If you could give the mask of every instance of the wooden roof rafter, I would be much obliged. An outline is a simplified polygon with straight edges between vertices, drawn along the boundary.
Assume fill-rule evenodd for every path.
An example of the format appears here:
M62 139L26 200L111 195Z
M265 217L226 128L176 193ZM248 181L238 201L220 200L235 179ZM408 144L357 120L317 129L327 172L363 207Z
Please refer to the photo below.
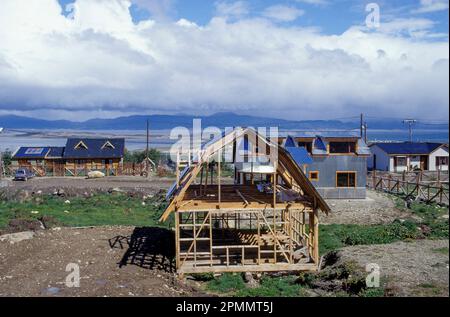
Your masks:
M327 213L330 209L326 203L291 156L281 147L274 143L269 142L268 140L260 135L254 130L250 128L237 128L232 131L224 135L220 138L207 145L203 150L199 152L197 160L181 180L178 188L174 193L172 198L168 206L159 221L166 221L170 214L175 211L184 198L187 190L194 181L206 163L218 152L238 139L246 135L252 138L251 140L257 140L257 144L264 144L268 146L266 153L269 157L270 161L274 163L276 170L286 183L292 188L295 182L302 190L302 191L317 203L317 207ZM275 149L278 151L271 151Z

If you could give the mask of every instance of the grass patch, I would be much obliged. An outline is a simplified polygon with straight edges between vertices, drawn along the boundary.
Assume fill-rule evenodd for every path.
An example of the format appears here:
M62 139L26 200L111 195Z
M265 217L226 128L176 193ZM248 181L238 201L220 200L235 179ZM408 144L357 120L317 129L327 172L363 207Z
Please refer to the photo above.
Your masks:
M390 224L375 225L333 224L320 226L320 232L319 236L320 250L321 254L325 254L331 251L345 246L358 245L387 244L403 240L412 239L416 239L420 237L421 233L417 228L417 224L410 221L401 222L397 220Z
M219 277L209 281L207 285L207 289L214 292L225 293L235 292L247 288L241 274L237 274L225 273Z
M449 255L449 248L447 247L443 247L441 248L437 248L432 250L433 252L445 255Z
M236 296L243 297L297 297L302 295L303 288L300 284L296 283L296 276L280 277L270 277L264 276L261 280L259 287L253 288L246 288L239 290L236 294Z
M69 198L70 204L64 202L68 199L54 196L40 196L38 201L35 200L22 203L7 201L0 202L0 228L6 227L11 219L17 218L33 220L38 219L44 216L51 217L66 226L91 226L114 225L147 226L161 226L158 220L166 205L160 203L155 200L147 200L143 206L142 199L129 196L123 193L116 193L112 194L98 194L88 198L81 197L77 198ZM171 222L163 224L170 227Z

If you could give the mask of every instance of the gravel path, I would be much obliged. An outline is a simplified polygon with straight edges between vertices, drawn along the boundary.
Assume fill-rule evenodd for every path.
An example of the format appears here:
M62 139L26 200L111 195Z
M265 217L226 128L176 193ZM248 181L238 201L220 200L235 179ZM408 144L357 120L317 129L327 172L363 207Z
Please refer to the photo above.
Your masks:
M387 196L367 189L367 198L363 200L326 200L332 210L328 216L322 215L320 220L322 224L363 224L367 225L372 224L378 224L391 223L396 219L415 218L412 213L399 210L395 207L395 203Z

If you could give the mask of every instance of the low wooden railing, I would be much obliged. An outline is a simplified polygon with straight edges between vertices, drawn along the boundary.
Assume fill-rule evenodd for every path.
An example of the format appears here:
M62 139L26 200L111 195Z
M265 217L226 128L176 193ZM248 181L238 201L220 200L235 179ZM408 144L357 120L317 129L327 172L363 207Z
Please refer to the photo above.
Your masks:
M449 205L449 186L448 182L441 182L438 184L424 183L420 182L420 178L416 178L416 182L412 182L399 179L392 176L378 176L373 174L367 178L367 186L368 188L393 194L405 196L405 198L411 198L415 200L420 200L426 203L431 203L433 202L441 204Z

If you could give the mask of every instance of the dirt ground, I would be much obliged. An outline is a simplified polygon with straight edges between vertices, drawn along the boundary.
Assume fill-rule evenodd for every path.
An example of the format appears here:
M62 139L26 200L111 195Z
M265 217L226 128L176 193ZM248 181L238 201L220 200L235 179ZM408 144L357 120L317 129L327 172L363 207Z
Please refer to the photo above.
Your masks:
M449 257L448 252L449 244L449 240L419 240L411 242L399 242L383 245L372 245L345 247L340 252L343 261L349 260L357 262L360 266L365 267L370 263L374 263L378 265L380 269L380 277L387 282L387 289L395 296L449 296Z
M173 273L174 251L172 232L164 229L123 227L99 227L81 229L59 228L48 230L37 231L32 238L12 244L7 241L0 241L0 296L206 296L203 292L177 279ZM449 269L448 252L449 240L419 240L411 242L399 242L387 245L356 246L343 248L340 252L342 258L346 261L355 261L363 267L368 263L376 263L380 266L382 278L387 280L391 294L398 296L449 296ZM405 219L413 216L413 214L396 209L393 201L385 196L368 190L368 198L364 200L328 200L332 210L329 216L321 216L321 224L370 224L389 223L398 218ZM118 188L144 192L155 192L169 187L173 180L169 179L149 179L138 177L116 177L94 180L87 180L80 178L37 178L25 183L15 182L8 188L13 191L33 191L52 192L56 189L64 188L76 192L88 190ZM79 264L81 280L80 287L68 288L64 281L70 272L66 272L66 266L71 263Z
M400 210L395 207L395 203L389 198L387 196L371 190L367 190L367 199L349 200L326 200L331 209L331 211L328 216L322 214L320 221L323 224L361 224L365 225L391 223L396 219L414 218L414 214Z
M203 296L201 293L177 280L171 270L171 262L173 265L173 256L170 252L172 246L162 245L160 240L170 241L170 233L163 229L143 229L128 227L103 227L99 228L77 229L64 228L37 232L33 238L12 244L8 241L0 242L0 296L155 296ZM66 272L66 268L69 263L74 263L80 266L80 287L67 287L65 283L66 278L70 272ZM131 248L127 243L127 238L131 243ZM166 235L165 239L161 239L161 235Z
M9 189L18 189L34 191L42 190L43 192L61 188L86 189L104 189L115 188L141 190L152 190L167 189L174 181L174 179L152 177L148 178L135 176L118 176L116 177L107 177L99 179L87 179L83 177L38 177L31 179L26 182L7 180Z

